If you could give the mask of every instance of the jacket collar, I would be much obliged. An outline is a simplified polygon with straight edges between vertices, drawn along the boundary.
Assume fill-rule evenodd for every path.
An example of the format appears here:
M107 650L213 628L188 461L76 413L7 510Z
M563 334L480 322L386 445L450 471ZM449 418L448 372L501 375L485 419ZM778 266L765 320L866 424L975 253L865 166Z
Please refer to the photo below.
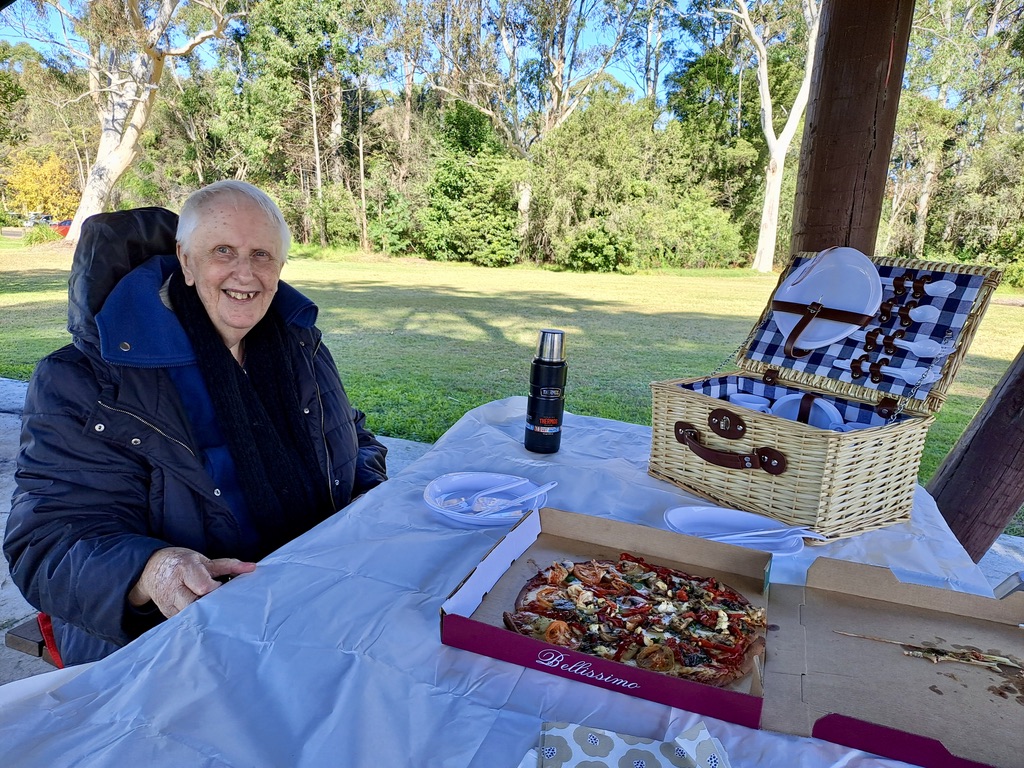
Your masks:
M195 355L190 342L177 317L161 297L163 285L180 266L175 256L153 257L130 272L114 288L96 317L101 357L111 364L135 367L164 367L189 365L195 363ZM318 312L316 305L299 291L282 281L271 305L284 319L286 324L306 329L314 326Z

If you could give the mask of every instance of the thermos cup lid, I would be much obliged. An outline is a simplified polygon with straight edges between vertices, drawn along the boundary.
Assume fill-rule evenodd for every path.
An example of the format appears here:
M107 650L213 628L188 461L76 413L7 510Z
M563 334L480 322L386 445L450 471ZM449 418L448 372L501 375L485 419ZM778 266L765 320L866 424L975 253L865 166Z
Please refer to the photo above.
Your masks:
M551 362L560 362L565 360L564 349L564 331L553 329L544 329L539 332L537 351L536 357L542 361Z

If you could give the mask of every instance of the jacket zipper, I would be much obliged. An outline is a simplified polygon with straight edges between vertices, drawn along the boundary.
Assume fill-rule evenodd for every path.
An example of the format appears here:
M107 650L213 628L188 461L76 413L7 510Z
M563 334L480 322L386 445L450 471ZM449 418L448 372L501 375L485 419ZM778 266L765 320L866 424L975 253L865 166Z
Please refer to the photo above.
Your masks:
M326 459L326 470L328 486L328 494L332 501L332 505L337 504L333 492L332 465L329 447L325 432L324 417L324 409L319 382L316 374L315 359L322 343L322 335L317 341L311 355L310 362L311 371L319 407L321 426L320 432L323 443Z
M97 401L99 406L108 410L123 414L133 418L145 425L166 439L180 446L190 453L195 459L196 455L185 443L170 436L153 424L145 419L127 410L116 408L101 401Z

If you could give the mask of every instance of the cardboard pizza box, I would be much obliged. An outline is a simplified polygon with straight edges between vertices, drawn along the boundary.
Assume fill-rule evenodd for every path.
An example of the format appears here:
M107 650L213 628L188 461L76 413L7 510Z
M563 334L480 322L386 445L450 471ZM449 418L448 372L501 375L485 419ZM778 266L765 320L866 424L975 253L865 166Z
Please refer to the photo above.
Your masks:
M440 610L442 643L527 667L744 725L758 728L762 704L760 678L755 672L723 690L566 649L511 632L503 624L503 612L510 611L525 581L556 560L617 559L622 551L638 555L654 563L717 578L743 594L755 605L764 606L770 554L617 521L547 508L523 517L451 594Z
M984 765L1013 768L1024 765L1024 670L1007 665L992 668L948 661L933 663L926 658L906 655L902 643L925 648L970 649L1007 658L1024 668L1024 594L1014 594L1002 600L899 582L888 569L823 558L811 565L806 587L773 584L769 606L771 621L781 629L770 634L764 681L763 728L824 739L930 768L965 768Z
M770 554L638 525L550 509L525 516L457 587L440 609L442 643L552 674L751 727L812 736L928 768L1020 768L1024 763L1019 753L1024 732L1024 671L1007 665L998 669L905 656L900 643L954 650L971 648L1024 663L1024 592L1000 600L899 582L888 569L822 558L810 567L806 586L769 584ZM722 690L564 649L506 630L502 619L528 578L557 559L615 558L621 551L639 555L652 562L720 579L768 611L767 649L761 671Z

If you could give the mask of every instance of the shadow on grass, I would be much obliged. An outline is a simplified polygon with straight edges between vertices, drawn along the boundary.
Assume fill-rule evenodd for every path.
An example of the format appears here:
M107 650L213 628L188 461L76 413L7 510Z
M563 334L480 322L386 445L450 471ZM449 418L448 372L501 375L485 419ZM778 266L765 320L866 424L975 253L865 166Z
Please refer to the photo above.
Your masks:
M368 413L368 426L380 434L432 443L465 412L491 400L527 394L529 366L538 329L549 327L566 329L569 370L566 408L575 413L650 425L651 414L650 381L697 377L735 369L734 354L758 319L748 299L730 304L728 297L716 297L717 313L697 310L710 304L706 280L678 280L677 311L646 311L634 301L598 300L544 289L541 275L509 273L504 293L447 286L398 286L385 281L350 279L334 281L297 280L293 283L321 307L319 323L355 405ZM67 342L65 301L30 302L0 309L0 376L26 377L36 361ZM985 398L958 393L950 397L929 433L921 477L927 478L950 449ZM4 273L4 294L66 290L67 274L58 270ZM1004 374L1009 361L968 355L958 378L970 378L973 387L987 393Z
M49 269L40 270L4 271L0 272L0 293L5 297L23 293L37 293L54 291L67 292L69 274L67 270Z

